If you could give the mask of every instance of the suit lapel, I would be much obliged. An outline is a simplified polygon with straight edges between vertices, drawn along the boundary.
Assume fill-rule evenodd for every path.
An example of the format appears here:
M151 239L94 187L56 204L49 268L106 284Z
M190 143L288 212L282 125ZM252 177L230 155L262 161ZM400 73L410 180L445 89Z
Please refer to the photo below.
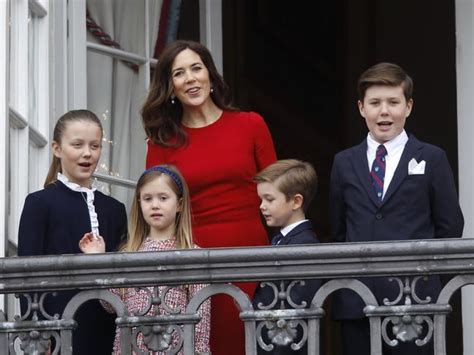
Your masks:
M422 145L414 136L410 135L403 152L399 162L384 198L382 203L385 204L391 197L399 187L402 182L408 175L408 164L411 159L414 158L418 161L420 161L421 151Z
M367 152L367 141L365 138L364 141L354 149L353 153L352 162L355 172L359 179L362 186L363 186L372 202L377 206L381 205L380 204L370 180L370 172L368 167Z

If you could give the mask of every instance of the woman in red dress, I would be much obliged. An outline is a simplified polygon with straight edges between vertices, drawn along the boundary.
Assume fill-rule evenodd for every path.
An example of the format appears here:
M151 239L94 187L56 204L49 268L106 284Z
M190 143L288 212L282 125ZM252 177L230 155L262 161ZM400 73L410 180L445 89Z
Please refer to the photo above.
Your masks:
M180 40L170 44L159 58L148 97L142 109L143 124L148 137L147 168L160 164L173 164L179 168L190 188L193 217L193 232L196 244L203 248L218 247L258 246L269 244L267 234L261 222L259 211L259 201L252 178L256 173L276 160L276 156L270 132L262 117L255 112L242 112L231 106L230 92L216 68L209 50L198 42ZM211 350L213 355L244 354L244 328L233 300L227 295L212 296L211 317ZM237 285L252 298L256 286L255 282Z

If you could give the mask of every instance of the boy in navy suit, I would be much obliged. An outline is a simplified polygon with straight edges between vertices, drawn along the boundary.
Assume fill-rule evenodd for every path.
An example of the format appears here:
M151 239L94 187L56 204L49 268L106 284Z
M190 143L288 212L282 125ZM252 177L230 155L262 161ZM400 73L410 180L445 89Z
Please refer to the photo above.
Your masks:
M317 175L311 164L297 160L289 159L287 160L280 160L267 167L253 178L257 185L257 191L261 201L260 210L268 226L280 228L280 233L272 239L272 245L314 244L319 242L310 222L304 215L317 189ZM277 290L262 282L257 289L253 301L254 309L289 309L293 308L285 297L280 299ZM289 296L294 304L299 305L304 308L309 306L315 293L321 285L320 280L305 280L304 285L297 283L291 289ZM295 351L290 348L291 343L285 345L273 344L274 348L270 351L266 351L258 347L258 354L307 354L307 346L305 345L300 349ZM286 291L290 282L275 281L274 283L278 291ZM268 337L267 329L264 327L261 333L265 343L270 345L271 341ZM293 343L298 343L301 337L301 328L297 327ZM274 306L269 306L274 302Z
M413 106L412 90L413 84L411 79L401 67L391 63L380 63L365 71L358 80L359 110L367 125L369 133L362 143L339 153L335 157L331 175L330 204L331 220L334 241L342 242L406 240L461 237L464 224L463 216L458 201L453 174L444 151L438 147L420 141L405 132L404 126ZM341 322L343 350L344 355L370 355L369 324L362 311L364 306L359 296L347 289L334 294L333 316ZM370 278L362 280L372 291L382 306L384 297L393 302L401 291L396 282L383 278ZM428 296L435 301L441 289L439 277L431 275L427 281L419 280L414 291L422 300ZM402 342L393 349L384 344L384 354L433 354L432 342L419 348L412 342Z

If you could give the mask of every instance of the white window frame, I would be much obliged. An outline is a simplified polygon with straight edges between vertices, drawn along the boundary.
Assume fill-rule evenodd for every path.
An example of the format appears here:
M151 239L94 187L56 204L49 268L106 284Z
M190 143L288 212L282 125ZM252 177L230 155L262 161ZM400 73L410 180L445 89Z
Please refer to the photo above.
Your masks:
M7 89L9 93L8 126L9 156L8 165L10 174L9 217L7 225L7 237L5 241L16 245L18 240L18 227L25 197L30 192L40 189L47 171L49 162L49 76L49 33L48 0L9 0L11 18L10 47L10 57L6 63L11 76L7 82ZM34 53L31 53L29 46L29 32L28 21L34 21L35 40ZM36 80L36 90L32 90L33 83L29 75L29 60L34 60L34 73ZM36 93L34 112L30 112L29 99ZM29 10L32 15L29 20Z
M30 192L41 188L49 163L49 131L50 127L49 82L49 18L48 10L49 0L8 0L0 2L0 36L5 47L0 53L0 82L4 84L0 89L0 109L3 114L0 141L5 142L0 148L0 153L4 167L0 176L0 199L1 203L0 222L4 232L0 237L0 256L11 256L15 254L18 241L18 230L21 213L26 195ZM16 299L11 295L0 297L0 307L7 310L9 319L18 312ZM30 99L34 99L34 105L30 107Z
M458 135L459 198L461 207L465 217L465 222L463 238L474 238L474 190L472 183L474 176L474 165L472 159L474 152L474 142L472 138L474 133L474 125L472 119L472 112L474 105L472 98L474 91L474 28L472 19L474 15L474 6L473 1L455 0L456 17L456 51L457 91L457 113ZM474 286L462 287L463 346L464 354L471 354L474 350L474 339L472 335L474 328Z
M9 182L8 177L9 156L8 158L9 134L8 110L9 94L9 89L8 85L9 79L8 61L9 55L9 3L5 1L0 1L0 43L4 43L4 48L0 48L0 121L1 125L0 130L0 142L4 142L0 146L0 163L1 161L0 174L0 222L1 230L0 234L3 239L0 245L0 257L5 257L8 244L8 238L6 238L8 230L7 222L8 204L8 186ZM3 299L0 302L3 307Z

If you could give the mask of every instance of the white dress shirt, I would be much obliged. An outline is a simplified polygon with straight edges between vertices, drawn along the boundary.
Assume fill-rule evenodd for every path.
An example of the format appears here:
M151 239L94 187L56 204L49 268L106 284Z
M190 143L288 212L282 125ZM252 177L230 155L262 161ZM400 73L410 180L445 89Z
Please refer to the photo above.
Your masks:
M97 215L94 204L94 193L97 189L94 183L90 189L79 185L73 182L69 181L67 177L58 171L57 176L57 180L61 181L63 184L73 191L80 192L83 199L88 209L91 225L91 231L95 236L99 236L99 223ZM88 198L84 197L83 193L85 193Z

